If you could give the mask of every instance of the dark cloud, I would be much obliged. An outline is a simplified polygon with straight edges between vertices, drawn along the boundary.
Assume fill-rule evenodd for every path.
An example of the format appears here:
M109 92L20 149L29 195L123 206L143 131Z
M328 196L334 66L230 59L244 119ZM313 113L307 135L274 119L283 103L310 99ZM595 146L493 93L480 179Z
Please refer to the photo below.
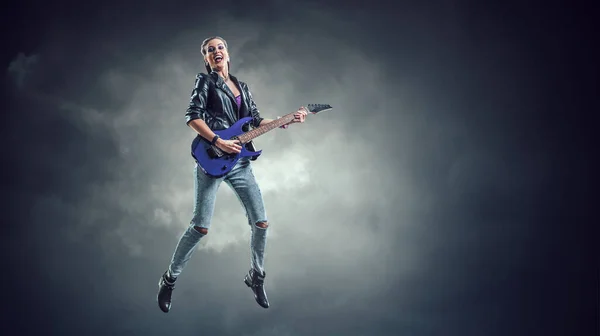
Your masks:
M26 80L32 69L38 61L38 55L33 55L27 56L23 53L19 53L15 59L10 63L7 70L10 76L11 75L17 87L22 88Z
M526 5L514 17L514 26L503 25L493 8L452 3L386 6L379 4L267 1L239 3L225 2L160 7L158 3L66 6L61 21L31 12L46 29L41 34L24 34L36 48L12 54L7 70L14 86L5 135L11 145L1 151L9 177L3 181L2 199L7 206L7 232L2 246L7 268L18 277L18 289L8 294L11 320L26 334L40 333L124 334L307 335L488 335L575 334L586 326L575 323L584 303L573 298L582 291L568 281L584 271L585 263L574 256L588 251L586 244L565 248L578 240L581 229L561 230L583 206L589 165L579 148L586 137L566 139L576 127L555 114L557 86L548 82L547 70L558 64L559 56L540 57L539 45L526 43L534 32L517 34L531 14ZM335 110L309 117L306 124L270 133L256 140L264 154L254 165L272 225L267 250L268 291L273 307L266 311L257 306L241 278L249 266L249 231L236 196L224 185L219 191L213 226L178 283L172 312L165 315L155 305L156 284L190 218L193 199L193 164L188 151L193 132L185 126L183 117L196 73L203 69L198 48L203 37L220 34L229 41L234 73L249 85L264 116L273 118L308 103L331 103ZM555 46L565 45L565 39L557 36Z

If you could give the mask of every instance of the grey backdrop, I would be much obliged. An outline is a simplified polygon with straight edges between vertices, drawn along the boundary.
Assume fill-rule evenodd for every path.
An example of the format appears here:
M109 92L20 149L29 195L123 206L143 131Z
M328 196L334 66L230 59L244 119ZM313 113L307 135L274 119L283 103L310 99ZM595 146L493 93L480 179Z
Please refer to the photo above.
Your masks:
M576 93L567 78L582 61L565 63L566 51L576 45L564 25L553 25L554 19L567 16L564 9L548 8L543 16L535 6L440 1L428 4L331 3L276 1L240 2L228 1L206 2L58 4L27 3L14 10L13 20L22 17L23 30L6 41L14 50L5 56L8 115L5 124L3 203L7 206L3 245L5 278L3 326L12 334L159 335L582 335L586 326L577 319L594 316L594 310L585 310L581 277L586 259L577 256L589 250L578 225L564 225L582 220L589 165L582 149L587 139L559 110L565 106L576 112L580 100L567 98ZM193 162L188 151L194 132L185 125L184 115L196 73L203 70L199 43L211 34L225 37L230 45L232 73L248 84L263 116L271 119L309 103L330 103L335 110L307 118L305 124L271 132L255 141L264 154L253 166L265 198L270 225L266 264L270 310L261 309L241 280L249 265L249 228L234 193L224 184L220 189L211 229L177 283L172 312L163 315L155 301L157 279L166 267L180 235L189 223L193 202Z

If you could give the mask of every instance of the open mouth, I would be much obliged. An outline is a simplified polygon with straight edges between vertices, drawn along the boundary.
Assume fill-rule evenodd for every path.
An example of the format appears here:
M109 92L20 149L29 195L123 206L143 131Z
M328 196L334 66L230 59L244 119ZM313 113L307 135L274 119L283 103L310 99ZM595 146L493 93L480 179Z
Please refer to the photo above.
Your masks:
M224 58L220 55L216 55L214 59L216 63L220 63L223 59Z

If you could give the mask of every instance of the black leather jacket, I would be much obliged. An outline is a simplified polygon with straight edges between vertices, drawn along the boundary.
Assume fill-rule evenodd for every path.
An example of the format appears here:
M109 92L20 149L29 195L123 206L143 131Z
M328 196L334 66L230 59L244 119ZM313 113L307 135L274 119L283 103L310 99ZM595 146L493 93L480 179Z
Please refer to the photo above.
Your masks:
M227 129L238 120L240 116L248 116L253 118L251 125L254 127L258 127L263 119L260 114L249 90L247 85L243 82L239 81L236 77L229 75L230 79L240 87L242 102L239 112L236 104L234 95L219 75L214 71L210 74L199 73L196 77L195 85L191 95L190 104L186 111L186 124L195 119L202 119L213 131ZM243 131L248 131L247 126Z

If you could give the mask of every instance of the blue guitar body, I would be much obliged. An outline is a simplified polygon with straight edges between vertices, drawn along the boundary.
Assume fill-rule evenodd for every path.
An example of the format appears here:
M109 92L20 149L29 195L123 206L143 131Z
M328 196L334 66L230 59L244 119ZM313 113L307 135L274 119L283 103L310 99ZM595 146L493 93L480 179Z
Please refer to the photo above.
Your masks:
M229 154L224 152L215 146L212 146L208 140L198 136L192 144L192 155L203 170L205 174L217 178L225 175L230 172L239 160L244 157L257 157L261 154L262 150L258 151L251 151L246 148L246 145L242 145L241 152L237 154ZM215 134L219 135L222 140L230 140L235 139L244 133L243 127L252 121L252 117L247 117L241 119L227 129L223 130L214 131Z

